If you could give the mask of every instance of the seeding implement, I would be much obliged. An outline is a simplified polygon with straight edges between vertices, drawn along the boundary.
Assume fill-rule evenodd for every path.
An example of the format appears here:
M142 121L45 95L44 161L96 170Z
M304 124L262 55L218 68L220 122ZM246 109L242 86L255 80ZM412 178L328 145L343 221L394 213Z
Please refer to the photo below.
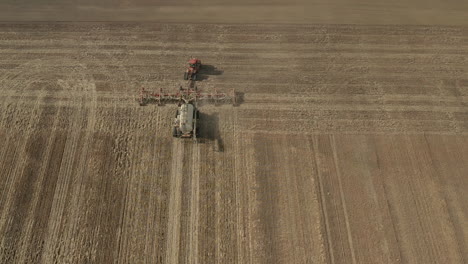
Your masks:
M231 93L226 93L218 92L216 88L213 93L204 92L200 91L196 86L194 88L190 88L184 89L181 86L177 92L165 92L161 87L157 92L152 92L148 91L143 88L141 90L140 95L138 100L140 105L143 106L150 103L155 103L158 105L163 105L167 103L178 103L182 101L195 102L202 101L206 101L218 105L226 103L231 103L236 106L237 102L236 93L234 88Z
M196 141L198 134L197 122L199 118L199 113L197 105L199 101L205 101L219 105L225 103L232 103L234 106L238 104L235 90L233 89L231 93L220 93L215 88L214 92L210 93L203 92L198 89L195 83L197 73L201 67L201 60L193 58L189 60L189 66L184 75L184 79L188 81L187 88L179 87L178 91L174 92L166 92L161 88L155 92L148 91L143 88L142 87L138 101L141 107L149 103L155 103L158 105L163 105L167 103L178 103L178 108L175 117L173 127L173 137L184 138L192 138Z
M181 86L177 92L169 93L164 92L162 88L157 92L150 92L142 88L139 99L138 100L141 106L143 106L149 103L155 103L159 105L163 105L167 103L178 103L178 108L176 112L172 130L173 137L182 138L191 138L195 141L197 141L198 131L197 121L199 120L199 113L197 105L199 101L205 101L213 103L216 105L227 103L237 104L236 94L234 90L229 94L225 93L221 93L216 90L212 93L205 93L198 90L196 86L192 88L183 89Z

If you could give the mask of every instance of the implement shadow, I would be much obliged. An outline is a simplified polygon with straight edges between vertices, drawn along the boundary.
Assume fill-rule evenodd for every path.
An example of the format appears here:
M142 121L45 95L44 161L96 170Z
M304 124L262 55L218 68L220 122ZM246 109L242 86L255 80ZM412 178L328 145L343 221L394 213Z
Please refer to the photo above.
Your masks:
M201 143L207 143L214 142L213 146L215 151L220 152L224 152L224 142L220 135L219 128L219 119L218 114L210 114L199 112L199 119L198 123L197 128L199 132L198 141Z

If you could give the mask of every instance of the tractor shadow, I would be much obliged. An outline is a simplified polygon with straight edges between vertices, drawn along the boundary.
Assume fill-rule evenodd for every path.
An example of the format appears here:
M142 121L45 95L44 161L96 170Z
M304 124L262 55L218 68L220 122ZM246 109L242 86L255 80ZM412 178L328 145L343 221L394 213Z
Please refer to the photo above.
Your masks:
M239 106L243 103L244 103L244 92L237 92L237 90L234 94L235 98L235 103L233 105L234 107L238 107Z
M214 142L213 149L217 152L224 152L224 142L220 135L219 126L219 119L218 114L210 114L199 112L199 122L197 126L199 130L198 142L203 143L207 143Z
M214 65L205 64L204 63L199 71L197 78L198 81L201 81L209 79L210 76L214 76L223 74L224 71L216 68Z

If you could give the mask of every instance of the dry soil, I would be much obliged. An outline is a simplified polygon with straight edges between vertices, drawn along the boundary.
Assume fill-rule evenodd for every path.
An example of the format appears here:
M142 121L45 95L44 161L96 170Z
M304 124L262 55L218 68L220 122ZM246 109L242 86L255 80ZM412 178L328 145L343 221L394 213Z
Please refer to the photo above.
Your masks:
M288 24L232 24L220 23L3 23L0 29L0 263L367 263L466 263L468 259L468 75L468 28L460 26ZM204 91L236 89L242 100L239 106L205 104L200 107L202 140L196 143L171 138L171 124L176 105L140 107L135 99L141 86L151 89L175 89L181 84L186 61L191 55L199 57L206 66L198 85Z

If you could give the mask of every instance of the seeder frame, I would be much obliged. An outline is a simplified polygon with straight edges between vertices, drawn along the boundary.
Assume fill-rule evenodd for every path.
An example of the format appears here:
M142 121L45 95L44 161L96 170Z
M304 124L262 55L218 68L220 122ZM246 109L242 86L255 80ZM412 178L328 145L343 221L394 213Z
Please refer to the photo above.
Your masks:
M153 102L160 106L161 106L167 103L176 103L182 100L187 101L205 101L212 102L216 105L220 105L224 103L229 102L236 106L237 101L235 89L232 89L231 93L225 93L219 92L216 88L213 93L209 93L201 92L196 86L193 88L183 89L181 86L177 92L171 93L167 93L161 88L156 92L151 92L146 90L142 86L138 100L140 106L143 106Z

